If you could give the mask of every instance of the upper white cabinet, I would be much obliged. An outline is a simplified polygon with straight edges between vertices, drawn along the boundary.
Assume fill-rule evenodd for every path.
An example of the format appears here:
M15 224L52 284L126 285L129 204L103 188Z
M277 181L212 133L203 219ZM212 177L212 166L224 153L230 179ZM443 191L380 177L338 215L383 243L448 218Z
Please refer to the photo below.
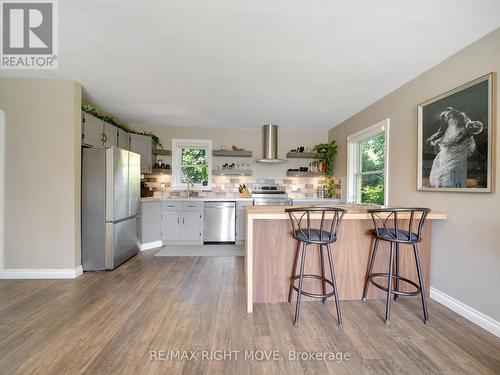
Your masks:
M104 121L96 117L82 111L82 144L89 146L96 147L103 146L103 137Z
M129 133L88 113L82 111L81 115L82 119L82 145L90 147L117 147L137 153L141 155L141 173L151 173L153 165L153 141L151 136Z
M135 134L130 134L130 151L137 153L141 155L141 173L151 173L152 169L152 145L153 147L152 137L143 135Z
M116 147L118 143L118 128L106 122L104 122L103 133L103 145L106 147L110 147L112 146Z
M126 150L130 150L130 134L127 132L121 129L118 129L118 141L117 143L119 148L125 149Z

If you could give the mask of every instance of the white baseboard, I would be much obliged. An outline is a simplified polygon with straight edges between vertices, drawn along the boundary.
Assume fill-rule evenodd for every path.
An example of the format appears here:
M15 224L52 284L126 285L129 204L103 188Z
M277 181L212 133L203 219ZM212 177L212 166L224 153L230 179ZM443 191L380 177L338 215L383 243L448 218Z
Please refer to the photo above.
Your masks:
M430 286L430 298L444 305L463 317L474 323L494 335L500 338L500 322L482 313L454 298Z
M154 242L144 243L140 244L140 251L151 250L149 249L159 248L163 246L163 242L161 241L152 241Z
M0 270L0 279L73 279L78 277L83 274L83 269L81 265L73 269L6 269Z

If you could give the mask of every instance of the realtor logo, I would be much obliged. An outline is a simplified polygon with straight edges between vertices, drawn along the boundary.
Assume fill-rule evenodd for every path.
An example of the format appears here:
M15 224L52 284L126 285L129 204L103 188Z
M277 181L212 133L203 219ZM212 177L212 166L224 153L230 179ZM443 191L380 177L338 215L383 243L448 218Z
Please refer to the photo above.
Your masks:
M57 69L57 35L56 5L55 0L36 0L29 2L18 0L0 0L2 25L1 30L1 43L0 68L5 69Z

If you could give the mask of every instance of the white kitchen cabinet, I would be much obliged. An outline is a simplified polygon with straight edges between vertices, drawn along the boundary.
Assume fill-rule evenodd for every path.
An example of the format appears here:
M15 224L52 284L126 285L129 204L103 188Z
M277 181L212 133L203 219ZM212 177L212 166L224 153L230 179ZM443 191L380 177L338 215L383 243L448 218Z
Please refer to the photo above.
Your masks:
M130 134L130 151L137 153L141 155L141 173L152 173L152 145L153 147L152 137L143 135L135 134Z
M181 231L180 236L182 241L200 241L202 234L202 213L194 211L190 212L188 211L181 214Z
M167 243L202 244L203 222L203 206L201 201L182 200L172 200L161 201L161 220L162 242Z
M103 137L104 121L92 115L82 111L82 144L87 146L94 147L103 147Z
M253 201L237 201L236 204L236 243L243 243L245 239L245 223L246 225L245 216L245 207L253 205Z
M154 242L161 241L162 226L161 217L160 201L152 201L148 202L141 202L140 219L141 223L140 228L140 241L142 244Z
M118 143L118 128L113 125L106 122L104 122L103 125L103 143L104 147L116 147Z
M130 150L130 134L127 132L121 129L118 129L118 141L117 143L118 147L126 150Z
M162 241L166 242L175 241L179 241L181 237L180 222L180 211L164 211L161 215L161 229Z

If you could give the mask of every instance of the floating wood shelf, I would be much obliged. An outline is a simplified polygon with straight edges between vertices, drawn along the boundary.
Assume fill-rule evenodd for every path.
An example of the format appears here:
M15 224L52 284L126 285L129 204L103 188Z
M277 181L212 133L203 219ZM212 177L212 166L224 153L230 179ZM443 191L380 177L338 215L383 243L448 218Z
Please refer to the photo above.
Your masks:
M252 151L247 151L245 150L241 151L227 150L213 150L212 153L213 156L226 157L252 157Z
M302 158L313 159L317 157L323 156L323 154L312 152L289 152L286 154L286 158Z
M253 174L253 171L251 170L244 170L224 171L219 171L215 170L211 173L215 176L240 176L249 176Z
M158 155L169 156L171 155L171 151L170 150L162 149L153 149L152 151L153 155Z
M170 175L172 174L172 170L170 169L152 169L151 175L152 174L161 174Z
M286 174L287 177L321 177L325 176L325 173L323 172L313 172L309 171L305 172L301 171L287 171Z

